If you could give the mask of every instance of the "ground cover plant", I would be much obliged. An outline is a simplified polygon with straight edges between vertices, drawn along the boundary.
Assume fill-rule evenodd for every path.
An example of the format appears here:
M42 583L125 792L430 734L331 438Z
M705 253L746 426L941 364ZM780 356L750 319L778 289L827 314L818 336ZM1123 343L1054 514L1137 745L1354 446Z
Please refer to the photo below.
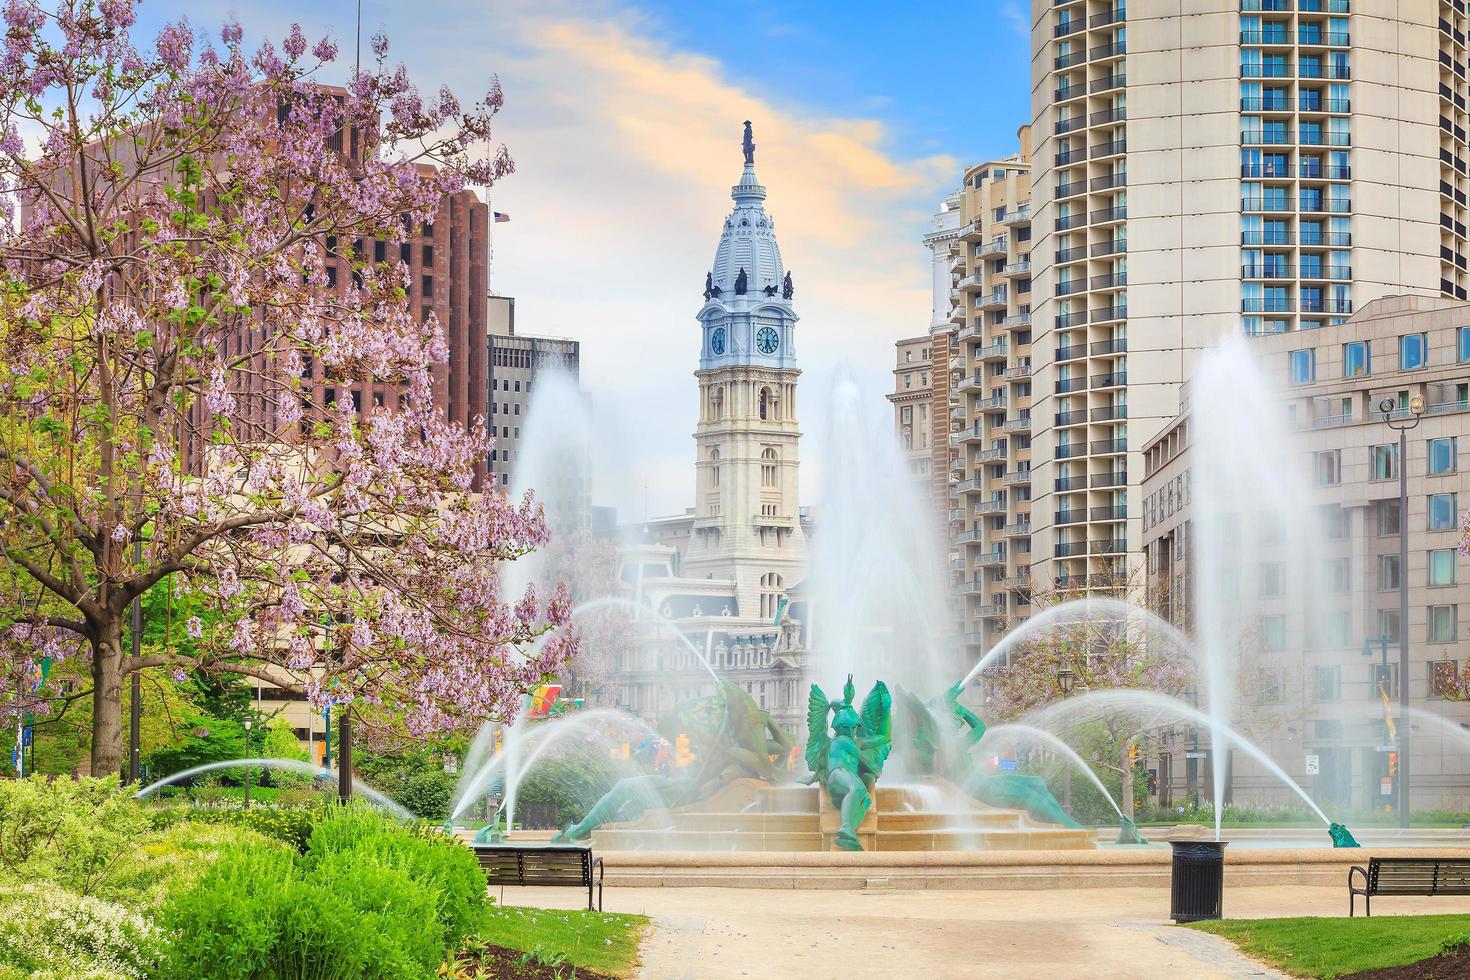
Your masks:
M1331 980L1360 972L1412 965L1452 950L1462 959L1470 948L1470 919L1463 915L1389 916L1369 918L1298 918L1221 920L1193 923L1189 927L1219 935L1234 942L1242 951L1294 975Z

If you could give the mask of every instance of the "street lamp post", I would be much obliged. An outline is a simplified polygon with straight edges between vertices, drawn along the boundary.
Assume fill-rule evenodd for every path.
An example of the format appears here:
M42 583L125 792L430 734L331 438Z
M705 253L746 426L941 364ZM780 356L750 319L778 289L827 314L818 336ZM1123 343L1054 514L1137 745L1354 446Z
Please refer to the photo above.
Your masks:
M1057 681L1064 700L1069 697L1075 682L1075 674L1068 662L1062 661L1057 670ZM1072 812L1071 789L1071 774L1072 766L1070 761L1064 759L1063 776L1063 809L1070 816Z
M1381 401L1379 407L1387 424L1399 434L1398 468L1399 472L1399 589L1400 607L1399 612L1400 654L1399 681L1400 730L1398 740L1399 805L1399 825L1404 828L1410 827L1410 733L1408 728L1409 690L1408 591L1407 432L1419 424L1426 409L1422 395L1413 395L1408 402L1409 419L1394 422L1396 402L1390 398Z
M248 761L251 756L250 743L250 735L252 727L252 719L246 718L243 723L245 734L245 754L247 761L245 770L244 805L247 810L250 805L251 773Z
M1392 683L1388 654L1388 636L1386 632L1381 634L1378 640L1381 652L1381 684L1388 685L1382 689L1387 697L1391 697ZM1373 654L1373 641L1370 639L1365 641L1362 653L1365 658L1371 658ZM1384 735L1385 741L1389 736L1387 724L1385 724ZM1389 768L1388 761L1385 756L1385 768ZM1387 706L1385 710L1387 715Z

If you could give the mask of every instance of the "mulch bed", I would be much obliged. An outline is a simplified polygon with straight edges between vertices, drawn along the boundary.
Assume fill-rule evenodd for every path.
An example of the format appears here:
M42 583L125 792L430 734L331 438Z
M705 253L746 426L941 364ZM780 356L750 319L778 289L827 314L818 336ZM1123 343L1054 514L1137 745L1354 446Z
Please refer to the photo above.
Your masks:
M495 978L499 980L568 980L574 976L577 980L616 980L611 975L586 968L575 968L569 965L550 967L534 961L521 965L520 961L525 954L520 951L493 945L487 945L478 960L482 976Z
M1470 954L1461 953L1452 955L1441 954L1412 964L1362 971L1343 976L1339 980L1470 980Z

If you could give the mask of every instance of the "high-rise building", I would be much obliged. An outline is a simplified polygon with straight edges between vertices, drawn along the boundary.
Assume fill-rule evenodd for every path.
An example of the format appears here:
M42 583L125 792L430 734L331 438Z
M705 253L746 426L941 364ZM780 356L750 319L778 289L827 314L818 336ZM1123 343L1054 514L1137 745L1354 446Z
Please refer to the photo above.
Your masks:
M971 657L978 657L1000 634L1008 621L1028 615L1030 594L1032 331L1031 127L1020 128L1018 154L967 168L958 198L958 226L953 233L940 227L925 237L935 255L936 295L947 285L947 315L931 329L935 374L934 411L943 422L941 461L947 470L945 517L951 532L953 584L961 611L960 630Z
M1255 565L1218 578L1219 586L1239 589L1229 601L1259 623L1260 665L1238 685L1239 716L1267 752L1322 805L1366 811L1393 800L1393 774L1385 747L1395 742L1385 718L1410 739L1413 807L1435 808L1464 795L1464 753L1458 730L1470 722L1470 704L1446 701L1435 683L1438 670L1463 671L1470 652L1463 625L1470 614L1470 585L1456 551L1465 499L1461 455L1470 463L1470 305L1446 299L1400 296L1370 301L1343 323L1305 334L1281 333L1253 342L1269 377L1283 397L1281 417L1294 421L1300 466L1325 538L1305 569L1300 554L1287 554L1289 537L1262 540L1249 554ZM1191 582L1198 552L1194 521L1192 418L1188 404L1143 450L1141 525L1151 594L1161 598L1159 613L1181 627L1192 628ZM1233 785L1252 799L1292 802L1289 789L1237 753ZM1176 775L1163 792L1177 796L1209 789L1196 755L1162 768ZM1418 715L1399 716L1400 638L1406 634L1410 650L1407 694ZM1382 406L1387 399L1396 425L1411 424L1414 398L1423 398L1424 413L1406 436L1406 459L1399 459L1399 435L1385 423ZM1400 583L1409 587L1408 622L1400 621ZM1400 514L1400 467L1407 477L1407 514ZM1407 532L1407 567L1400 567L1400 529Z
M896 344L896 361L893 391L886 396L894 408L894 430L909 471L922 486L930 485L932 459L931 441L935 434L931 413L933 409L933 381L932 340L928 335L900 340Z
M1200 351L1227 333L1272 334L1332 325L1366 301L1388 293L1466 296L1466 61L1464 4L1449 0L1138 0L1033 0L1033 128L1038 138L1033 186L1035 355L1033 577L1049 587L1080 589L1138 563L1140 450L1179 411L1179 384L1189 377Z
M516 486L515 475L522 450L523 430L527 425L532 404L531 397L536 381L548 371L560 371L574 383L579 377L580 342L569 339L528 335L517 332L515 298L491 295L487 300L489 312L488 335L490 369L488 382L489 422L495 441L489 465L494 484L506 491ZM574 493L579 501L574 508L576 513L587 513L590 505L589 462L584 460L566 460L556 487L535 486L539 495ZM566 508L553 508L562 513Z

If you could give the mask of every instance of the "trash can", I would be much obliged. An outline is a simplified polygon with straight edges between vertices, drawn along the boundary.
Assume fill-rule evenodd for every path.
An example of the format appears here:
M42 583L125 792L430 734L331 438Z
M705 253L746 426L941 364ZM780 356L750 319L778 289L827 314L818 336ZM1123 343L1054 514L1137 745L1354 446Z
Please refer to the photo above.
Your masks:
M1171 845L1173 852L1171 882L1171 918L1176 922L1188 922L1222 918L1223 856L1226 841L1172 841Z

